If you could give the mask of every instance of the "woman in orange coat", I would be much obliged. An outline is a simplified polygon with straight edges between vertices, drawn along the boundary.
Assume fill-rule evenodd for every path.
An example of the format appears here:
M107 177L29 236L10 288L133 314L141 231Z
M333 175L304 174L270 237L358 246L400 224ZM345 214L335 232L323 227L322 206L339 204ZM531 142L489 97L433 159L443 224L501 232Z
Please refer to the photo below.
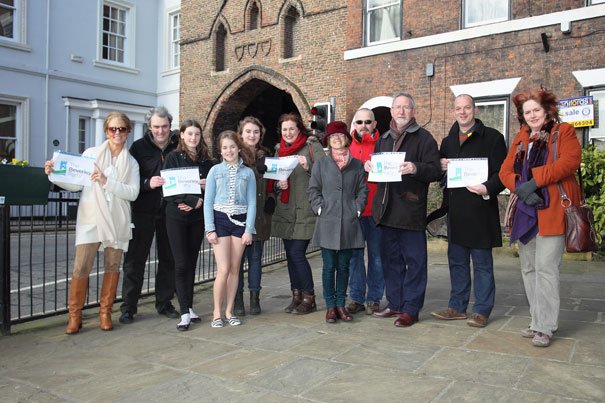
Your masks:
M521 128L514 140L510 144L510 148L499 174L502 183L519 197L511 232L511 242L519 240L519 252L522 277L530 308L531 324L521 332L523 337L532 338L533 346L544 347L549 346L553 333L557 330L560 300L559 295L559 269L565 247L565 230L564 215L558 183L562 185L572 204L579 205L582 194L574 175L581 162L581 148L573 127L566 123L560 123L557 100L554 94L545 89L519 93L513 98Z

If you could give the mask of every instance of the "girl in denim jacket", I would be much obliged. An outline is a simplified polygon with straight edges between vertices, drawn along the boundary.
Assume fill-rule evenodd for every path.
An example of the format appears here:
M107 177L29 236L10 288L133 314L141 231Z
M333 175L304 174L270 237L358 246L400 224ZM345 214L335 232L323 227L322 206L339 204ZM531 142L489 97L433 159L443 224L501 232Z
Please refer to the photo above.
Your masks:
M213 302L214 302L212 327L223 327L222 306L225 302L225 319L232 326L241 325L240 319L233 314L234 299L237 289L240 263L245 246L252 244L252 238L255 233L256 199L256 182L253 170L249 167L254 161L248 150L242 143L236 132L228 130L219 135L218 144L222 159L221 163L212 167L207 177L204 204L204 216L206 236L213 249L215 257L217 272L213 290Z

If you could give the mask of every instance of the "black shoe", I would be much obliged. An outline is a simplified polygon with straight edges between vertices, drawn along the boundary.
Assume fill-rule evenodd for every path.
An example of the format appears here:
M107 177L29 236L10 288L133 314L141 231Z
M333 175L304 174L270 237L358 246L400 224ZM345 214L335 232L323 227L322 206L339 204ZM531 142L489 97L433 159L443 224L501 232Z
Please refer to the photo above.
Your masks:
M129 324L133 323L134 319L132 313L128 311L124 311L119 318L119 322L123 324Z
M158 311L158 313L172 319L180 318L181 315L180 315L172 305L168 305L160 311Z

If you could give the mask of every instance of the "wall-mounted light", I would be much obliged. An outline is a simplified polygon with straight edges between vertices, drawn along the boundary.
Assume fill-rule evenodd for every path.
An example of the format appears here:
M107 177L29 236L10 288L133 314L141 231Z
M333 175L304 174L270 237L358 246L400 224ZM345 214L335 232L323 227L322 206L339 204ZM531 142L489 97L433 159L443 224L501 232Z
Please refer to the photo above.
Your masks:
M542 32L541 34L541 38L543 46L545 52L548 53L550 49L550 45L548 40L548 36L546 33Z

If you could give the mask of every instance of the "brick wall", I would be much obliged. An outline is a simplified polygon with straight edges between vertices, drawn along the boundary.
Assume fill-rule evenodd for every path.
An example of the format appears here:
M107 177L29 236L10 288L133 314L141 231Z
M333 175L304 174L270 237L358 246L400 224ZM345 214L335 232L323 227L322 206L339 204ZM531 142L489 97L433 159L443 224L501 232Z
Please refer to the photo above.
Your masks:
M202 0L183 0L181 7L182 16L180 118L197 118L202 125L205 138L210 144L219 131L226 128L235 129L238 120L252 99L267 87L267 83L291 95L293 102L306 120L312 119L307 110L316 102L326 101L333 95L342 103L345 99L344 60L344 34L347 10L345 0L331 1L259 1L260 29L246 30L246 13L248 2L242 1L227 2L221 9L222 2ZM226 71L216 73L214 63L216 28L221 22L227 30L225 50ZM284 37L284 19L291 6L298 16L294 29L293 57L284 59L283 49ZM344 106L339 104L338 117L344 117ZM204 14L204 21L199 20Z

